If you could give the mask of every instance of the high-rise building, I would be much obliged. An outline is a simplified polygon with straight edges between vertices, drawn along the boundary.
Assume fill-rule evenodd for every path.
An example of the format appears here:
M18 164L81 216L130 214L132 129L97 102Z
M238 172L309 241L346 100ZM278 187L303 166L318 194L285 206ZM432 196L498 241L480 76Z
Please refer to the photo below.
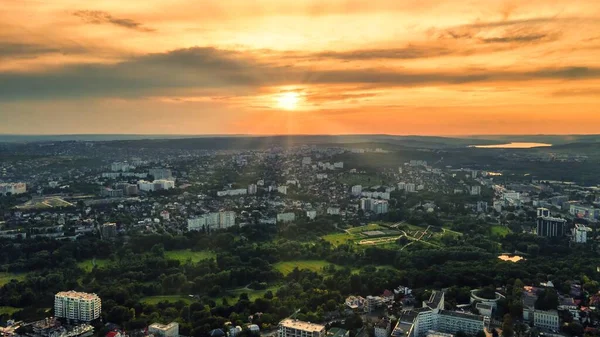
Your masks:
M172 180L173 176L172 177L172 172L170 169L162 168L153 168L149 169L148 173L154 177L154 179L159 180L163 179L168 180Z
M581 224L575 224L575 228L573 230L573 241L577 243L586 243L587 241L587 232L588 228L585 225Z
M101 299L95 294L72 291L67 291L65 292L60 292L55 295L54 308L54 313L55 317L64 318L78 321L89 322L96 319L100 316L101 306Z
M104 223L101 228L101 235L103 239L111 238L117 236L117 227L116 223Z
M362 186L360 185L356 185L351 187L351 194L355 196L360 196L362 191Z
M550 214L550 210L543 208L539 208L538 212L536 232L538 236L555 237L561 237L565 235L566 229L566 219L551 217Z
M257 185L255 184L250 184L247 189L247 194L252 195L256 194L257 192Z
M325 326L308 322L306 322L288 318L283 320L279 323L278 330L278 337L324 337L326 333Z
M172 322L166 325L157 323L151 324L148 328L148 333L153 335L156 337L179 337L179 324L176 322Z
M284 223L289 222L293 222L295 219L295 215L293 212L289 212L287 213L281 213L277 214L277 222L282 222Z
M317 215L317 212L314 210L310 210L306 211L306 216L311 220L315 219Z
M219 212L219 228L222 229L228 228L234 226L235 224L236 213L233 211L221 211L223 212Z
M481 193L481 187L480 185L476 185L471 187L471 195L480 195Z

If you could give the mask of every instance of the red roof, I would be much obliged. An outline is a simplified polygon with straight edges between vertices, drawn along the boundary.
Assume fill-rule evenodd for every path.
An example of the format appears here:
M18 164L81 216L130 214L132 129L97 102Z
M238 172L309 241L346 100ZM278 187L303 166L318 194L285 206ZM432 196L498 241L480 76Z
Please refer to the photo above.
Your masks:
M115 337L121 334L117 331L111 331L107 333L106 336L107 337Z
M395 295L389 290L387 288L385 291L384 289L383 296L384 297L390 297Z

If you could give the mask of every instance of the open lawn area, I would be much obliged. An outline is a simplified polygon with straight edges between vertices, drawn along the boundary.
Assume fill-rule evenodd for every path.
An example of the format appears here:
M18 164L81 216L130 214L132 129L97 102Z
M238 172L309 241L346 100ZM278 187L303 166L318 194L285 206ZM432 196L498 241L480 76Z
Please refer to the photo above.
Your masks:
M504 237L510 233L511 233L511 231L508 227L499 225L494 225L490 227L491 234L499 236Z
M299 260L295 261L289 261L276 263L274 266L275 269L279 271L283 274L286 275L292 272L296 267L301 270L308 270L319 273L322 272L323 267L332 264L324 260Z
M265 293L269 290L275 295L280 286L271 286L262 290L256 290L245 288L241 288L229 290L225 290L222 294L216 297L212 298L217 304L221 304L223 299L226 298L229 303L232 304L236 303L238 301L240 294L245 293L247 294L250 301L253 301L264 296Z
M354 240L354 236L350 234L346 233L336 233L334 234L330 234L323 236L322 237L323 240L330 242L333 246L337 246L348 243L351 243L352 240Z
M374 174L365 174L357 173L355 174L347 173L338 177L337 181L348 186L361 185L363 189L368 188L375 186L381 185L385 185L389 179L385 177Z
M166 251L165 254L166 258L180 261L182 263L189 261L196 263L202 260L211 259L216 258L216 253L209 251L192 251L188 249L184 250Z
M2 315L6 314L11 315L16 312L22 310L19 308L7 306L0 306L0 315Z
M348 229L347 231L352 234L359 234L366 231L370 231L386 229L388 229L378 224L373 223L365 226L355 227Z
M21 274L13 273L0 272L0 286L2 286L8 283L12 280L14 279L18 281L21 281L25 279L26 275L25 273L19 273Z
M182 295L163 295L159 296L150 296L142 298L141 301L142 303L155 305L161 302L168 302L175 303L181 300L187 304L188 304L192 303L193 299L188 296Z
M83 269L86 273L90 273L93 270L94 264L99 268L101 268L105 266L110 263L110 260L106 259L98 259L92 260L94 259L89 259L77 263L78 267Z

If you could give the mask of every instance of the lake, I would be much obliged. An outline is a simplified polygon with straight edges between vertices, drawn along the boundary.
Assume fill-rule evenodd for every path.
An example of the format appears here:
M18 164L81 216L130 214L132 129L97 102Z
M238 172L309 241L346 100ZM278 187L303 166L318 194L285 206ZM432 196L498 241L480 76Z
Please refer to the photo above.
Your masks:
M551 144L545 143L523 142L512 142L510 143L503 144L487 145L471 145L468 147L483 148L489 148L510 149L520 149L540 147L549 147L553 145Z

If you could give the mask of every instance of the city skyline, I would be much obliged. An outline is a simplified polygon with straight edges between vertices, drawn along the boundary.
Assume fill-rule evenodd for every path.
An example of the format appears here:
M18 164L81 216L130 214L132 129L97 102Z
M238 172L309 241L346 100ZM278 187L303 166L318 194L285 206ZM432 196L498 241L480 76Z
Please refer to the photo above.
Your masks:
M41 3L31 0L7 0L0 15L0 120L0 134L220 134L270 135L275 134L389 134L394 135L599 134L600 60L595 56L600 50L600 4L594 1L505 1L473 2L350 0L281 2L276 0L209 2L155 1L128 3L113 0L85 4L69 0Z

